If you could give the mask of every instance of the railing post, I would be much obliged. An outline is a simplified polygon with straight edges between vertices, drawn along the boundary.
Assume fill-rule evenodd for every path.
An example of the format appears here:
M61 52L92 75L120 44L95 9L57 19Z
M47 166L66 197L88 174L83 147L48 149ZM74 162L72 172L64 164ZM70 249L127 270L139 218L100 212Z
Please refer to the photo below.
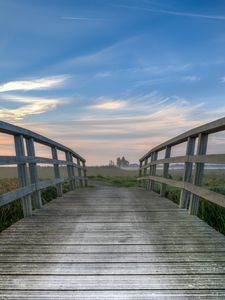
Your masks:
M69 164L67 165L67 169L69 180L69 186L71 191L75 189L74 185L73 176L72 166ZM67 162L71 163L71 155L69 151L67 151L66 154L66 158Z
M17 166L18 173L19 185L20 187L24 187L27 186L28 182L28 178L27 174L26 163L18 163ZM15 135L14 138L15 144L16 156L19 158L25 157L25 151L24 146L23 135ZM26 196L22 198L21 199L24 217L32 216L32 207L31 198L30 196Z
M164 163L163 168L163 176L164 178L168 178L169 172L169 163ZM167 185L164 183L161 184L160 195L161 197L165 197ZM171 152L171 146L167 146L165 150L165 159L168 158L170 158Z
M144 163L144 168L145 166L143 174L145 177L147 174L147 170L146 166L148 162L148 158L145 158ZM147 181L145 178L143 181L143 187L146 188L147 188Z
M35 162L31 162L29 163L29 167L30 179L31 183L36 185L38 181L38 178L37 165ZM35 157L35 151L34 142L33 138L26 138L26 143L27 155L32 158L34 159ZM42 206L41 192L37 190L32 194L34 202L36 208L40 209Z
M202 184L204 172L204 163L197 163L195 164L194 177L194 184L198 186L201 186ZM200 133L198 139L197 155L205 155L207 150L208 134ZM194 194L191 194L189 209L189 214L197 215L199 206L200 198L200 197Z
M152 165L150 167L150 176L155 176L156 174L156 164ZM151 156L151 162L152 162L156 160L157 160L158 154L158 152L156 151L152 153ZM149 188L152 192L154 189L154 180L150 180L149 187Z
M139 170L139 178L143 177L142 176L142 168L141 170L143 162L144 161L140 161ZM140 188L142 185L142 180L139 180L138 185Z
M73 178L72 181L73 186L73 190L77 189L76 188L76 181L75 177L74 166L73 165L69 166L71 167L71 174ZM71 152L69 152L69 158L71 163L73 163L73 156Z
M185 208L187 210L190 197L190 192L184 189L182 189L181 192L179 206L181 208ZM192 174L193 163L191 162L185 162L184 169L183 182L191 182ZM188 137L186 149L186 154L187 156L192 155L194 155L196 138L194 137Z
M59 165L58 163L54 163L54 175L56 179L59 178L60 178L60 174ZM57 194L58 197L62 197L63 193L62 185L63 184L60 183L56 184ZM52 157L54 160L58 160L57 148L54 146L52 146L51 149L52 153Z
M80 177L79 180L80 187L83 187L82 173L81 168L80 158L77 158L78 172L78 176Z
M83 170L84 182L84 186L87 187L88 187L87 172L86 168L85 161L82 161L83 166Z

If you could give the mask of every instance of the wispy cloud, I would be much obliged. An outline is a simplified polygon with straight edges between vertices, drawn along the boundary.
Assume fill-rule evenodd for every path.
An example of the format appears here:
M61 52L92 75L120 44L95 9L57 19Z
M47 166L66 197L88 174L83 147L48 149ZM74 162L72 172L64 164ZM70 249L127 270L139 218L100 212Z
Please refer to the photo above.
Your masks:
M225 75L223 78L222 76L219 80L220 82L225 83Z
M28 80L24 80L12 81L0 84L0 92L6 92L20 90L25 91L42 89L46 89L51 88L60 87L68 80L69 76L65 75L60 75L58 76L53 76L47 77L35 78Z
M102 18L97 18L81 17L66 16L62 16L64 17L61 17L61 19L68 20L83 21L97 21L106 20Z
M56 109L58 105L69 103L66 100L58 98L47 98L31 97L27 97L15 95L14 95L5 94L0 96L0 101L3 100L5 105L8 102L24 103L25 104L15 108L0 107L0 119L7 121L13 122L17 120L21 120L30 115L40 114Z
M95 77L104 78L112 76L112 72L106 71L104 72L100 72L96 73Z
M167 65L162 66L160 65L140 66L136 68L132 68L135 73L143 73L143 72L155 74L161 74L170 73L175 72L173 73L180 72L184 72L190 69L192 65L188 64L169 64Z
M191 76L186 76L182 77L183 82L184 81L193 82L200 81L200 77L198 76L193 76L195 75Z
M223 15L213 15L194 13L186 12L170 10L162 9L158 9L145 7L137 6L119 5L117 6L121 7L135 9L139 10L148 11L148 12L164 14L170 15L187 17L196 18L202 18L206 19L219 20L223 21L225 20L225 16Z
M123 100L114 99L106 97L100 97L99 99L98 97L98 102L95 104L88 107L92 109L103 110L117 110L123 108L125 108L127 106L127 102Z
M111 108L117 102L113 98L113 104L109 104L112 114L109 119L106 114L107 105L96 109L85 110L77 119L61 122L38 124L42 128L47 128L48 135L72 147L79 147L78 150L82 152L92 164L100 164L107 163L109 159L112 159L124 153L126 153L130 161L137 161L139 157L149 149L166 140L184 131L212 120L220 116L220 114L225 112L225 107L219 112L212 112L212 114L207 114L207 108L203 102L192 105L189 101L176 96L166 97L156 92L144 95L137 95L129 98L123 98L118 101L125 102L126 106L120 110ZM93 150L91 154L88 150L91 146ZM101 115L98 110L102 111Z

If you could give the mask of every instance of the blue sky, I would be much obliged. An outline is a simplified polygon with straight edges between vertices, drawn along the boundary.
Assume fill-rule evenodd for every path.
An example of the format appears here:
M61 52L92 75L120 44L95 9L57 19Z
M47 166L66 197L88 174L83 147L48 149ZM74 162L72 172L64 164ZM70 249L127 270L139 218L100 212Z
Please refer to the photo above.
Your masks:
M204 0L193 1L189 0L153 0L75 0L71 1L47 0L0 0L0 119L37 131L71 147L85 156L90 164L105 164L111 159L124 155L132 162L136 162L140 156L150 148L165 140L193 127L223 116L225 112L225 2L221 0L210 1Z

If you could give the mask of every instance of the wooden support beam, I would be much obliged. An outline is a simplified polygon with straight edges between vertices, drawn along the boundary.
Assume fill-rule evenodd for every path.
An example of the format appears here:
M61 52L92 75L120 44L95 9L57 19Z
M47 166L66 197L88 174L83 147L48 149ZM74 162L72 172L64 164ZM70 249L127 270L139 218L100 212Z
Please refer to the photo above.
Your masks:
M67 169L69 180L69 187L71 191L75 189L74 181L73 176L73 171L71 165L67 165ZM69 162L71 162L71 155L69 151L68 151L64 154L66 154L66 160Z
M156 169L157 165L151 165L150 170L150 176L155 176L156 174ZM151 157L151 161L153 161L157 160L158 155L158 151L156 151L152 153ZM149 186L149 190L153 191L154 189L154 180L150 180Z
M194 185L199 186L203 185L202 184L204 172L204 163L196 163L195 166L194 175L194 179L193 181ZM207 150L208 134L202 133L200 133L198 139L197 155L205 155ZM194 194L191 194L190 201L189 210L189 214L197 215L199 206L200 197Z
M169 172L169 163L164 163L163 168L163 176L164 178L168 178ZM160 195L161 197L165 197L167 185L163 183L162 185L161 183ZM171 153L171 147L169 146L167 146L165 152L165 159L170 157Z
M71 171L72 178L73 176L72 182L73 186L73 190L75 190L77 188L76 185L75 172L73 164L72 166L73 160L73 156L71 152L69 152L69 162L71 163L70 167Z
M192 178L192 173L193 163L191 162L185 162L184 170L183 181L186 182L190 183ZM179 206L181 208L188 208L188 205L190 197L190 192L184 189L182 189L181 192ZM186 151L186 156L194 155L196 138L194 137L189 137L187 142Z
M28 178L27 174L26 163L19 163L21 164L17 164L18 176L19 182L19 186L22 187L26 187L28 184ZM16 135L14 136L16 155L19 159L20 158L25 156L25 151L24 146L23 135ZM24 217L32 216L32 207L31 198L29 194L28 196L21 197L21 201L23 210Z
M54 173L55 179L59 179L60 178L60 174L59 165L58 163L54 163ZM58 197L62 197L63 194L62 183L58 183L57 185L56 183L57 195ZM56 146L52 146L51 149L52 153L52 157L54 160L58 160L57 146L56 148Z
M139 177L142 177L142 168L141 170L143 162L144 161L140 161L139 170ZM141 187L142 185L142 183L141 179L138 183L138 186Z
M80 187L83 187L83 180L81 179L82 175L81 166L81 162L79 158L77 158L78 172L78 176L80 177L79 181Z
M84 182L84 186L87 187L88 187L87 172L85 162L84 161L82 162L83 166L83 170Z
M31 184L37 184L38 180L37 164L34 162L30 162L29 165L30 180ZM35 159L35 151L34 142L33 138L26 138L26 143L27 155L32 158ZM41 192L37 190L32 194L32 195L34 203L36 208L40 209L42 206Z
M147 181L145 180L143 180L143 187L146 188L147 188ZM147 174L147 168L148 167L144 168L143 176L146 176ZM148 162L148 158L145 158L144 162L144 166L146 166Z

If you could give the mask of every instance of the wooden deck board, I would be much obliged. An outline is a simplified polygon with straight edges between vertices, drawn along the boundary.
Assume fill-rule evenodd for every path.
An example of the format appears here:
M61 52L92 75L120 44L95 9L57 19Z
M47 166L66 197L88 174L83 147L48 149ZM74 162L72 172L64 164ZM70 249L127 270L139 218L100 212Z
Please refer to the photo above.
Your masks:
M225 299L225 237L194 216L187 215L185 211L180 209L172 202L154 193L140 189L129 189L98 185L94 188L83 189L68 193L62 198L58 198L49 203L43 208L34 212L34 216L21 220L0 234L0 299L196 299Z

